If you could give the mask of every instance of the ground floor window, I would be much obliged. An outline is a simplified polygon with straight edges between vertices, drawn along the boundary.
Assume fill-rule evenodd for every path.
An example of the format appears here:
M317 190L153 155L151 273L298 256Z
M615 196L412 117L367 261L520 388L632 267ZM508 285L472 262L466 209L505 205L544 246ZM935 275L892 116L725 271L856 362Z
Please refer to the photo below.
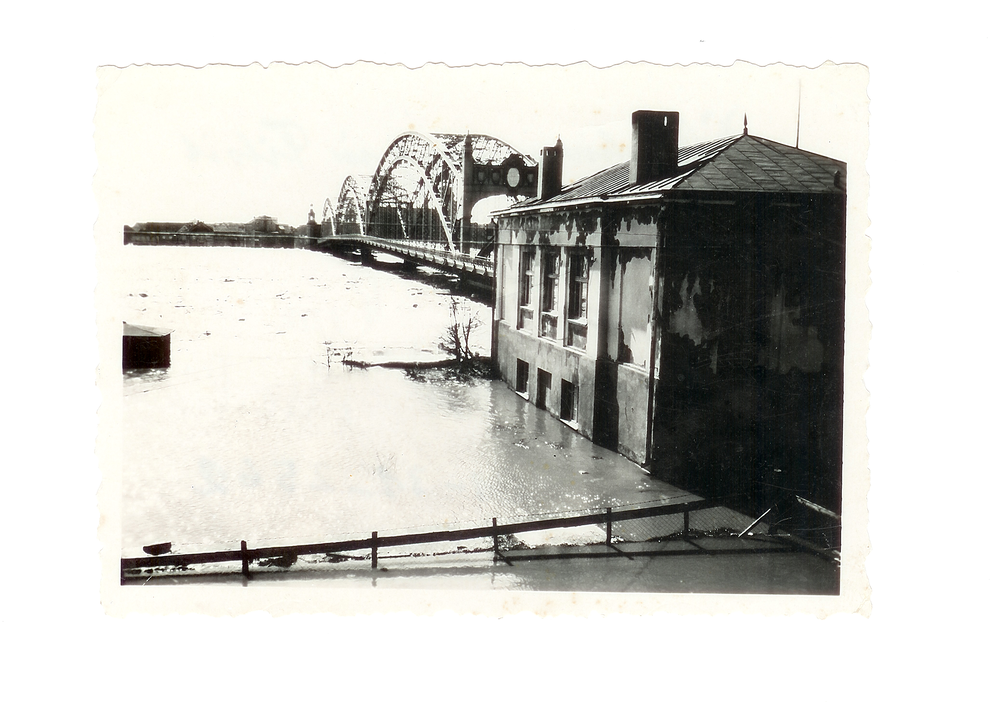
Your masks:
M527 362L521 359L517 359L516 364L516 377L515 388L516 392L524 394L528 393L528 385L529 367Z
M575 422L577 419L578 395L576 386L572 383L566 380L562 380L561 385L560 418L569 422Z
M547 408L549 391L551 387L551 374L539 368L537 374L537 384L536 403L539 408Z

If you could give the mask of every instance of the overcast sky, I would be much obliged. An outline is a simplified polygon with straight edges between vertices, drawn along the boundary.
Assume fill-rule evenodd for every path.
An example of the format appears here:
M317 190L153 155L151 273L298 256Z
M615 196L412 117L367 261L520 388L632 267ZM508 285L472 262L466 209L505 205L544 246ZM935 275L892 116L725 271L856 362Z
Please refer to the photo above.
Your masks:
M514 64L461 68L433 65L418 69L370 64L341 66L272 64L268 67L137 67L101 69L95 136L100 166L96 183L103 224L115 229L142 221L245 221L264 213L292 225L304 223L311 204L320 215L325 197L335 202L345 176L372 173L391 140L405 130L490 134L533 156L560 136L565 146L564 182L569 182L628 159L631 112L638 109L679 110L681 145L740 133L746 113L751 134L794 145L799 97L801 90L801 148L849 162L848 176L861 172L867 129L866 71L859 66L807 69L739 64L733 67L626 65L596 70L588 65L532 67Z

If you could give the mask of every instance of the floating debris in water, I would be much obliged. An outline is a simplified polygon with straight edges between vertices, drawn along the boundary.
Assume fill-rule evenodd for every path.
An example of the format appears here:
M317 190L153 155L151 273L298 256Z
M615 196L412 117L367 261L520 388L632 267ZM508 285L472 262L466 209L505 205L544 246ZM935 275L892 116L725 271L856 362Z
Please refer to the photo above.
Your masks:
M260 566L267 567L289 568L294 565L297 560L297 556L293 554L287 554L267 559L261 559L258 563Z

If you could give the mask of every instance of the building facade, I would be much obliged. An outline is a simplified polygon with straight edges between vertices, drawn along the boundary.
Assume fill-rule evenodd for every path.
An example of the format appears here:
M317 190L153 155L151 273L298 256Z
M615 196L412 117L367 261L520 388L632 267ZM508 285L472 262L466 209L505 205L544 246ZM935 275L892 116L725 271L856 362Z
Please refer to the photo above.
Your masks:
M581 434L638 462L656 473L707 496L730 497L750 510L799 497L833 512L840 511L842 443L846 211L846 164L745 133L679 149L677 112L634 112L631 160L565 187L561 186L562 143L542 150L537 196L498 213L494 353L501 376L520 396L557 416Z

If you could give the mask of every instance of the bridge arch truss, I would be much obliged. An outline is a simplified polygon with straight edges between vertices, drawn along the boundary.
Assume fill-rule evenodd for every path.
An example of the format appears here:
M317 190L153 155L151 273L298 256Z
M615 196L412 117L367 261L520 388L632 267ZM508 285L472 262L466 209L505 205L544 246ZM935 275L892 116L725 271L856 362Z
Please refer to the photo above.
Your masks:
M348 176L342 186L333 215L333 234L342 236L351 235L366 235L367 226L368 194L372 179L368 176ZM324 209L324 218L327 213Z
M489 233L471 225L471 211L475 202L490 195L503 194L522 197L534 194L538 163L497 138L486 135L436 134L405 132L391 142L370 179L353 176L345 180L337 204L334 228L335 234L371 236L383 239L402 239L428 247L459 251L488 243Z

